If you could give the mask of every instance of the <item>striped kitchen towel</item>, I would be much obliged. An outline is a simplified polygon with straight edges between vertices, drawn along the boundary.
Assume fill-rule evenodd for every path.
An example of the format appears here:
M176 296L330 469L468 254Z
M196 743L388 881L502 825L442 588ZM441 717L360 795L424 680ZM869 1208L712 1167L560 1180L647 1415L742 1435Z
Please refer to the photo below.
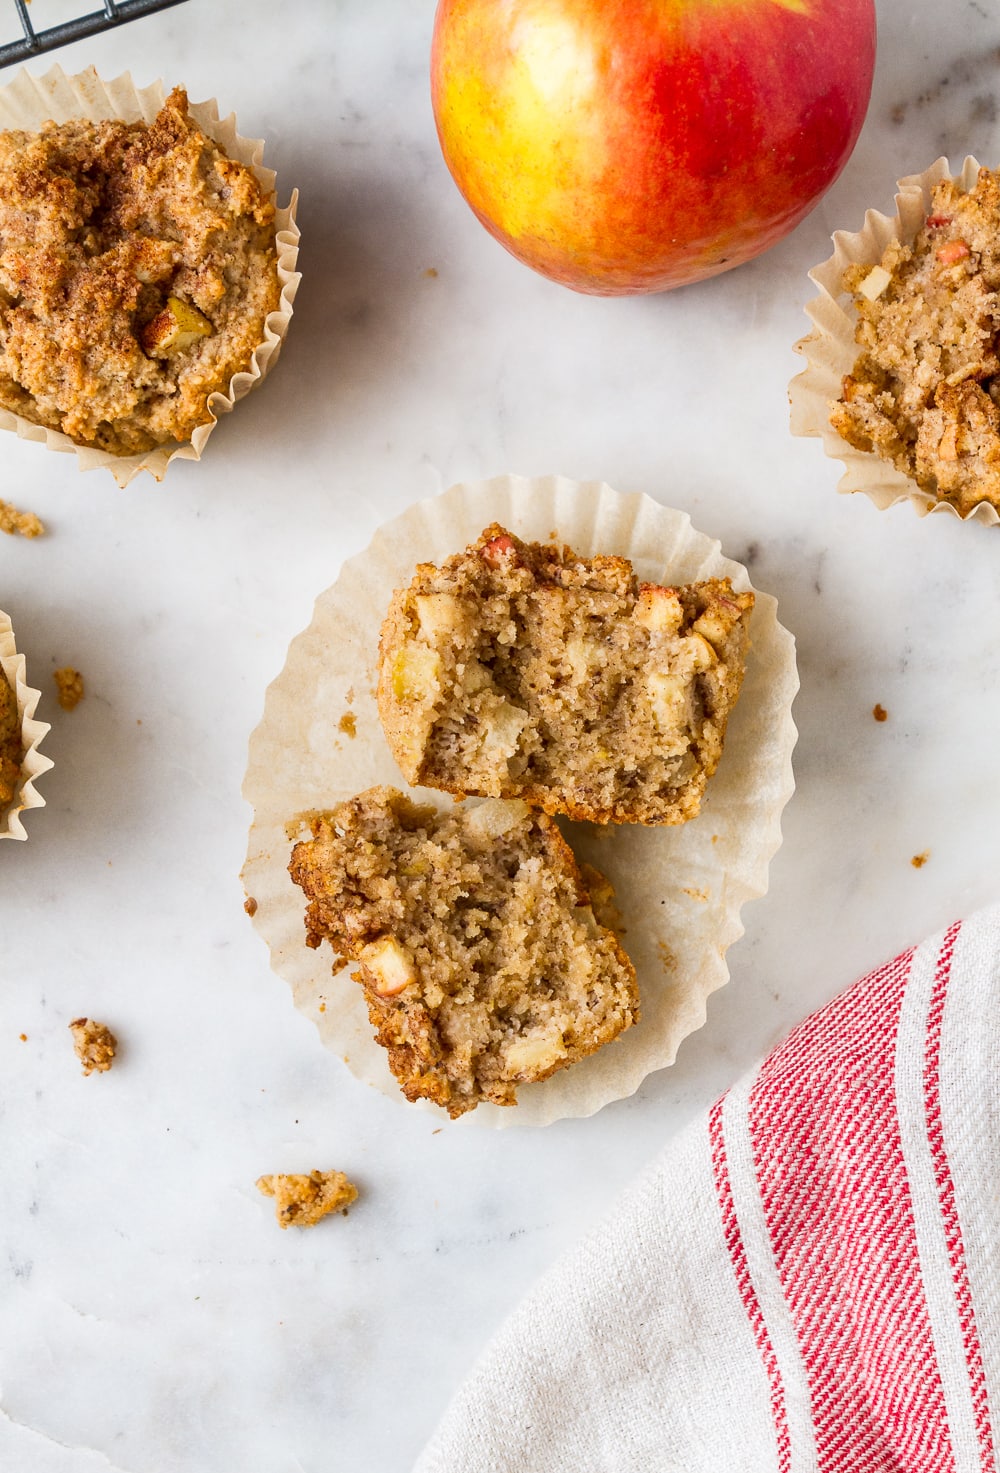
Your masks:
M1000 905L978 914L867 976L807 1020L652 1163L602 1228L556 1265L519 1307L469 1377L417 1465L416 1473L850 1473L983 1473L997 1468L996 1428L1000 1415Z

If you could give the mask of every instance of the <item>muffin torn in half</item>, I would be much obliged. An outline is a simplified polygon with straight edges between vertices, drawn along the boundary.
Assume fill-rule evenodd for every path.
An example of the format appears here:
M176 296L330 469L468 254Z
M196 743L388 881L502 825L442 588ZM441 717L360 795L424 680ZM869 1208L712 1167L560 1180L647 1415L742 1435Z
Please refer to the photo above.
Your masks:
M615 556L579 557L568 547L522 542L495 523L467 550L439 566L420 564L409 587L395 593L380 638L379 712L389 745L407 781L451 792L522 799L547 811L596 822L680 823L698 814L703 791L721 756L726 724L741 687L754 594L735 592L727 578L672 588L637 581L630 562Z
M247 369L264 336L267 315L279 305L274 207L251 169L229 157L191 118L184 89L175 88L152 123L112 120L47 123L40 132L0 131L0 405L36 424L61 431L78 444L122 456L144 452L169 441L186 441L197 426L213 419L207 400L215 391L227 392L233 375Z
M922 490L966 514L982 501L1000 506L1000 175L982 168L974 188L965 193L957 181L946 178L934 187L930 210L912 246L891 240L877 264L853 264L844 272L843 289L852 294L857 312L856 341L862 350L850 374L843 379L842 398L830 406L830 424L854 449L874 453L914 480Z
M389 1064L408 1099L427 1098L457 1117L483 1101L515 1105L517 1085L542 1079L592 1053L639 1019L635 972L613 932L597 921L577 862L553 821L520 802L461 805L447 812L415 804L393 788L374 787L312 822L313 839L296 844L289 869L310 902L306 911L307 944L315 947L328 940L338 965L355 961L378 1042L388 1050Z

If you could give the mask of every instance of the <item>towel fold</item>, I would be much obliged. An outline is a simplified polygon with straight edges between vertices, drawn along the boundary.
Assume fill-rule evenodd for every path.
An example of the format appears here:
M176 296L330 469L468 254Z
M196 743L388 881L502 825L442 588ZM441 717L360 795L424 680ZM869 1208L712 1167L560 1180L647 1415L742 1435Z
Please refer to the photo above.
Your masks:
M653 1162L600 1228L554 1266L515 1311L461 1388L414 1473L961 1473L995 1471L994 1432L1000 1408L1000 905L953 926L862 979L806 1020Z

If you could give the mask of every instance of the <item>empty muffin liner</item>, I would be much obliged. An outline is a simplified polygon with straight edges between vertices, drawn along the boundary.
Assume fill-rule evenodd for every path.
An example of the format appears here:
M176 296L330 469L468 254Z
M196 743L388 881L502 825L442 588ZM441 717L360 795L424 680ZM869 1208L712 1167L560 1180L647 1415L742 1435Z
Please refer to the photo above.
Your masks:
M474 541L490 522L499 521L524 540L563 540L583 556L613 552L630 558L641 580L671 583L728 575L739 590L751 587L745 568L721 555L720 544L692 529L688 515L661 506L644 495L619 495L605 485L550 478L505 477L455 488L417 504L378 531L368 549L345 562L334 585L318 597L311 626L292 641L283 670L266 692L263 718L251 738L243 791L254 812L243 876L253 923L270 948L272 968L290 984L296 1005L314 1021L326 1046L344 1058L355 1075L405 1103L382 1050L373 1040L362 989L345 971L334 977L329 945L311 951L305 944L305 898L286 872L293 842L308 833L308 817L378 782L406 788L381 731L375 697L379 630L394 590L409 583L418 561L439 562ZM672 1063L681 1040L705 1022L707 996L728 981L726 950L742 933L741 906L766 892L769 861L780 844L780 816L794 788L791 757L796 735L790 709L798 685L792 636L777 622L775 599L759 592L750 627L751 645L743 691L729 723L725 752L696 819L678 827L564 825L577 856L597 866L615 886L625 946L637 969L643 1020L601 1051L539 1083L520 1087L515 1108L483 1104L463 1118L483 1125L546 1124L561 1118L587 1115L633 1092L650 1072ZM450 803L443 795L417 788L421 801Z
M276 210L277 275L281 286L279 305L266 319L264 339L254 351L249 368L232 376L227 393L213 393L207 402L213 418L195 429L189 441L168 443L141 454L123 457L77 444L62 433L34 423L13 412L0 408L0 429L14 430L21 438L44 442L50 450L75 453L80 471L106 466L122 488L145 470L160 482L173 459L199 460L220 415L229 412L273 367L288 329L300 277L296 267L300 233L295 222L298 193L293 191L288 206ZM93 68L70 76L57 65L39 78L22 69L10 84L0 87L0 128L38 131L46 121L122 119L128 122L154 120L165 99L166 90L162 80L137 89L128 73L103 82ZM216 100L190 104L190 113L200 127L234 159L250 167L267 193L274 194L275 172L262 165L264 141L244 138L237 132L235 117L220 118Z
M794 346L805 358L808 366L793 379L789 388L791 433L821 438L826 455L844 462L845 472L836 488L842 493L863 492L881 510L909 500L920 516L939 511L992 526L1000 522L998 511L990 502L979 503L964 516L950 503L938 499L878 455L858 450L847 443L829 423L829 407L841 397L843 378L852 371L860 351L855 339L856 313L851 295L842 288L843 273L850 264L878 264L886 247L894 238L908 244L914 240L930 210L933 187L944 178L955 177L966 192L975 185L980 166L975 157L967 156L959 173L954 175L945 156L923 172L898 181L895 217L868 210L861 231L836 231L832 237L834 251L830 258L808 273L820 292L805 308L814 330Z
M44 806L44 799L35 787L36 780L53 766L52 761L39 750L40 743L50 729L49 725L34 719L34 714L41 692L26 685L25 657L17 652L11 621L7 614L0 612L0 667L14 693L24 749L20 777L13 801L7 808L0 808L0 838L25 840L28 836L19 816L27 810Z

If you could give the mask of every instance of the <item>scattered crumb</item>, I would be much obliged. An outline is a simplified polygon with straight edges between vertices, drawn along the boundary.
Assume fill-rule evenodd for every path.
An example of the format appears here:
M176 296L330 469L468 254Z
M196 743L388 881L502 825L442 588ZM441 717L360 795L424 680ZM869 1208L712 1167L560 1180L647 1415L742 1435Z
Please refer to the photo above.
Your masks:
M355 698L355 694L353 686L348 688L345 694L345 700L348 705L352 704Z
M326 1002L320 1002L318 1009L319 1013L324 1013L326 1010Z
M24 1033L20 1033L19 1036L20 1041L24 1042L28 1040L28 1036Z
M85 695L83 679L79 671L67 666L54 671L54 678L57 684L58 702L61 708L68 711L74 710Z
M440 1133L442 1128L438 1127L432 1131L432 1135L436 1135Z
M341 1211L345 1216L348 1207L357 1199L358 1191L342 1172L315 1170L306 1175L279 1174L260 1177L255 1184L263 1194L275 1198L277 1220L282 1229L292 1226L310 1227L332 1212Z
M83 1065L83 1072L86 1076L95 1071L104 1072L110 1069L117 1049L117 1040L106 1025L87 1018L82 1017L70 1023L69 1027L73 1034L74 1048Z
M252 918L257 913L258 905L254 897L248 896L244 903L244 909L248 916Z
M341 717L338 724L338 729L351 738L355 738L357 734L357 726L355 713L349 712L345 712Z
M921 868L926 864L930 857L930 851L924 851L921 853L913 856L910 862L913 867L917 869Z
M872 714L876 722L885 722L889 714L882 705L877 703L873 708Z
M702 902L707 903L710 898L708 892L703 889L691 887L684 887L683 892L691 898Z
M425 278L433 279L438 277L438 271L435 267L430 267L425 270L423 274Z
M663 941L657 941L656 947L664 972L668 973L673 972L676 968L677 963L676 956L667 944Z
M32 539L44 534L45 528L40 519L33 513L21 511L11 503L0 499L0 531L10 535L20 535Z

